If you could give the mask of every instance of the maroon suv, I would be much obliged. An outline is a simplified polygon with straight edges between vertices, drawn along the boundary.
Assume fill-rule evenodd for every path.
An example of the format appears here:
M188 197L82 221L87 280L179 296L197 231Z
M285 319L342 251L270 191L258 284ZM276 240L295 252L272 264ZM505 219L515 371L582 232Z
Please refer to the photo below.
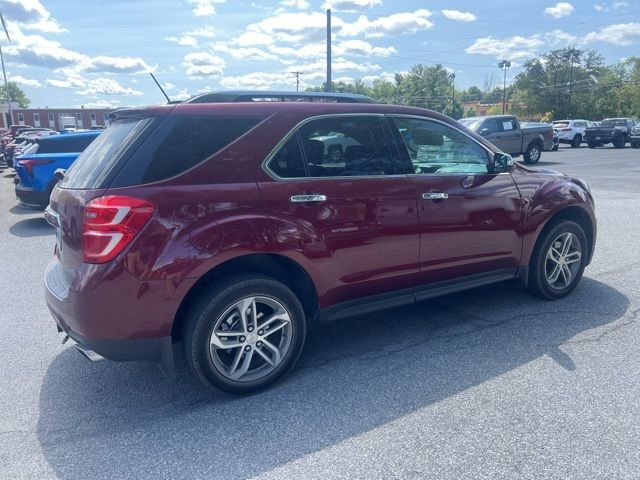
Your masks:
M55 255L46 272L46 300L60 330L69 335L90 358L157 361L168 376L174 375L172 344L181 340L191 369L202 382L230 391L249 392L273 383L293 367L303 348L307 322L345 317L422 300L499 281L517 280L541 298L562 298L575 288L592 256L597 232L593 200L586 182L551 171L534 170L517 164L487 141L447 117L427 110L375 104L263 102L259 103L184 104L120 111L112 124L78 159L55 188L46 217L57 228Z

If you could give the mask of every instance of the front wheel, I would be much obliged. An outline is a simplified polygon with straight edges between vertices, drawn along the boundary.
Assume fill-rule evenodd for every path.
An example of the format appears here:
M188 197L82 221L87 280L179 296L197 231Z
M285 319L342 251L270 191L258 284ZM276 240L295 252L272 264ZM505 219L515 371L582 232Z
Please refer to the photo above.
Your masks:
M588 243L584 231L580 225L570 220L557 220L544 230L534 249L529 267L529 290L536 295L549 300L561 298L569 294L576 286L582 277L588 257Z
M582 137L580 134L576 134L578 135L575 135L571 143L571 148L579 148L582 142Z
M540 159L541 155L541 151L540 147L536 144L530 144L527 148L526 152L524 154L524 160L526 164L537 164Z
M306 321L304 311L296 295L285 285L271 278L258 275L238 275L225 278L223 283L204 294L189 312L182 337L187 361L192 371L204 384L235 393L249 393L269 386L286 374L295 364L302 350L306 334Z

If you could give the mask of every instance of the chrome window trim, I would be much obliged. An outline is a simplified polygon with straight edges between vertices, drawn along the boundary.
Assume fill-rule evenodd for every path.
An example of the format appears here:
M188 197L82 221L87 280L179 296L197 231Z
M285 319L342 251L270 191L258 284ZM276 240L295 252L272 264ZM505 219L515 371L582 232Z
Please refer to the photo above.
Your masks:
M274 147L265 158L261 164L262 169L266 172L269 177L277 181L308 181L327 180L348 181L354 179L375 179L407 177L407 174L381 175L345 176L317 177L310 176L302 177L280 177L268 167L268 164L279 151L302 126L312 121L330 118L353 117L363 117L386 118L384 113L366 113L346 113L326 114L318 115L306 118L294 126Z
M446 122L433 118L407 114L388 114L387 117L392 118L405 118L423 120L438 123L451 128L457 131L485 150L489 156L488 161L494 157L495 153L483 144L462 130ZM405 175L410 176L415 175L426 176L431 176L440 177L448 175L466 175L462 172L458 173L451 172L451 173L440 174L434 173L410 173ZM480 173L483 174L496 175L505 173L510 174L509 172L499 172L497 173L488 171L487 173ZM467 176L475 173L466 173ZM487 165L488 170L490 165Z

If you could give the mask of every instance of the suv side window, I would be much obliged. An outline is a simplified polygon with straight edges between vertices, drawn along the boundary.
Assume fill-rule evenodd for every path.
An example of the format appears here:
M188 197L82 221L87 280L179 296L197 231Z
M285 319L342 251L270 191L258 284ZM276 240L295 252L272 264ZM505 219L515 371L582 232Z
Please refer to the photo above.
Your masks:
M302 126L298 132L308 167L310 176L317 177L392 175L405 173L397 156L392 155L380 117L374 116L355 116L347 115L322 118L310 121Z
M413 171L417 174L450 174L473 173L489 173L489 157L487 151L479 144L462 132L450 126L423 119L397 117L392 119L398 129L404 142L405 150L413 165Z

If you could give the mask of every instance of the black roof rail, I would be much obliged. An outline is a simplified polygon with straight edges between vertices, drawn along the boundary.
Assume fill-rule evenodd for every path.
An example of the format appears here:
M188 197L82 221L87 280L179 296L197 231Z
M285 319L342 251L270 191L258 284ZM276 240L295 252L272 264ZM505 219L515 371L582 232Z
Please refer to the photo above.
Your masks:
M182 103L218 103L241 102L314 102L337 103L378 103L368 96L359 94L343 93L321 92L298 92L276 91L221 91L200 94L190 98Z

